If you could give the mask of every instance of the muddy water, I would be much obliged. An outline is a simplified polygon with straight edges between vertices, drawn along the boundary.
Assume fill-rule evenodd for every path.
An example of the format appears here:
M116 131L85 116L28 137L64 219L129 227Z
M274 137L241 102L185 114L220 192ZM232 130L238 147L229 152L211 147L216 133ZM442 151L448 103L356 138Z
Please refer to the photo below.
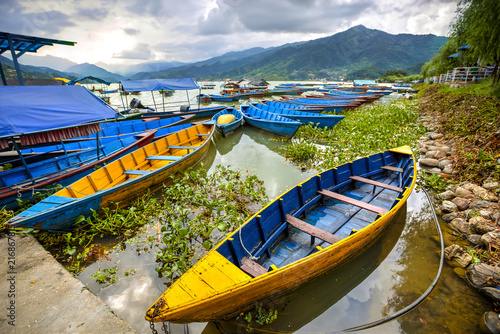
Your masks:
M410 304L424 292L432 281L437 271L439 262L439 243L431 212L432 208L421 190L415 189L407 204L407 213L403 212L377 242L354 260L306 285L271 302L279 311L278 319L269 326L255 328L255 332L270 333L332 333L377 320L393 313ZM156 235L156 225L145 226L143 234L108 253L108 259L101 259L84 270L78 278L111 307L118 316L124 319L140 332L150 332L149 325L144 319L145 311L166 288L166 281L157 276L154 250L148 249L147 237ZM400 318L380 326L363 331L369 333L476 333L483 313L490 307L477 292L466 284L450 267L445 264L441 280L433 292L420 306ZM279 148L284 145L275 136L247 126L225 138L216 136L209 152L202 164L211 171L219 164L235 169L246 168L263 180L270 200L311 175L313 171L302 172L281 156ZM195 323L188 325L189 333L246 333L245 325L236 321L217 324ZM118 268L117 282L108 287L100 286L91 275L105 268ZM171 333L184 333L184 326L172 324ZM125 276L125 271L136 270L132 275Z

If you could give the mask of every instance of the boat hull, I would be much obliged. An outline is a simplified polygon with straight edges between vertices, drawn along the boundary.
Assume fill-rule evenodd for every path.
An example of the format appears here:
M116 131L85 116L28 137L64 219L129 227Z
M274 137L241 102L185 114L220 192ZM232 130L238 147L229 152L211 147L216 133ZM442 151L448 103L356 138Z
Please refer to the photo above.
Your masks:
M168 181L168 176L175 172L183 170L199 162L205 155L209 148L213 132L213 126L198 125L182 131L186 133L193 128L210 128L210 131L201 145L180 159L160 168L127 180L110 188L97 191L89 195L75 199L67 196L58 195L61 191L51 196L32 207L24 211L9 221L7 225L19 227L27 227L48 230L54 232L64 232L70 230L78 216L91 216L93 210L103 213L103 208L119 203L121 208L138 196L148 191L152 191L162 186L164 181ZM136 160L134 153L141 150L146 151L158 145L158 140L115 161L125 166L125 161ZM171 138L174 142L180 138L176 133L160 140L168 142ZM84 180L82 179L62 190L68 193L69 189L75 188L75 184ZM96 179L98 170L86 177ZM98 188L100 181L93 181Z
M225 137L240 127L242 123L243 119L243 117L239 111L232 107L229 107L220 112L213 116L212 120L214 121L216 128L217 132L221 134L224 138ZM235 121L228 124L219 124L217 123L217 119L221 116L227 114L231 114L235 116Z
M146 315L146 320L178 322L182 323L226 320L248 309L253 308L256 303L294 288L332 269L359 254L379 238L409 197L416 182L416 169L413 154L407 155L408 147L393 150L405 158L401 175L402 188L387 205L388 210L360 230L347 234L336 242L314 249L313 252L302 258L253 277L242 270L243 264L238 264L245 255L241 242L245 244L254 257L262 257L270 246L276 243L275 235L287 235L287 224L283 222L285 213L290 213L296 217L310 211L323 200L317 193L318 189L333 183L338 191L349 184L348 175L354 175L354 170L366 170L362 174L377 175L381 162L391 158L390 154L382 153L361 159L359 163L343 165L335 169L323 172L290 189L265 207L243 224L241 228L242 232L236 231L207 254L169 288L165 292L148 311ZM257 242L254 248L252 240L264 237L263 241ZM271 221L277 228L269 229L267 225ZM253 229L253 224L257 227L261 225L260 232ZM367 165L378 165L373 168ZM272 252L278 252L277 248Z
M259 116L256 116L251 110L249 106L242 105L241 109L245 122L255 127L260 129L277 135L291 138L302 124L299 122L291 120L287 118L276 115L279 118L275 120L268 116L268 112L259 109Z

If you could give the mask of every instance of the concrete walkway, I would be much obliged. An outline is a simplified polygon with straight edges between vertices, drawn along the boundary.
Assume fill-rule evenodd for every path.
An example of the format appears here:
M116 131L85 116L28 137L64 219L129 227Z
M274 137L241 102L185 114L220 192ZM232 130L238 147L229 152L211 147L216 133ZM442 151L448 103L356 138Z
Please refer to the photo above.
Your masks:
M67 271L31 236L23 237L12 235L0 237L0 333L137 333L134 329L126 322L115 315L112 310Z

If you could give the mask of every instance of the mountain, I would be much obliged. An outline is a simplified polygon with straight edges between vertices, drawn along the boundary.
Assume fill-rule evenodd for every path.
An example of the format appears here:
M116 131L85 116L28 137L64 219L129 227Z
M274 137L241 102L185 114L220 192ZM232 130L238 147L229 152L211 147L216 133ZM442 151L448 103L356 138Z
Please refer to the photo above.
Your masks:
M168 62L166 61L150 61L132 65L122 64L108 64L100 62L94 64L114 73L117 73L127 78L131 77L135 74L141 72L155 72L165 70L174 67L182 66L187 64L187 63L175 61Z
M358 25L347 30L328 37L266 49L259 48L246 50L236 54L232 57L228 54L201 62L169 69L164 71L137 74L134 78L179 78L186 77L218 79L247 77L272 79L297 80L326 78L332 80L336 80L340 77L351 79L358 77L366 70L366 78L377 79L379 73L384 74L387 70L411 68L416 64L428 61L439 49L446 42L447 38L433 35L392 34ZM254 52L247 56L244 54L250 50ZM239 55L243 57L233 57Z
M29 65L19 64L21 70L23 74L23 78L29 79L36 78L48 79L56 77L62 77L70 79L75 79L78 77L65 72L55 70L55 69L43 66L35 66ZM4 70L7 78L11 79L18 78L14 68L14 64L12 60L3 56L0 56L0 61L2 65L8 68L8 70Z
M58 71L65 71L72 66L77 65L77 63L64 58L49 55L41 56L36 56L29 54L24 54L20 59L19 57L20 62L26 65L30 65L40 67L46 67L54 69Z
M96 65L87 63L80 64L74 65L68 68L67 72L79 75L80 76L93 76L112 82L116 82L120 81L125 78L118 74L110 72Z
M191 77L195 78L204 77L225 71L234 69L259 60L273 52L277 48L261 48L257 47L241 51L233 51L217 57L211 58L207 60L173 68L162 71L150 72L144 72L138 73L131 78L133 79L166 78L178 78Z

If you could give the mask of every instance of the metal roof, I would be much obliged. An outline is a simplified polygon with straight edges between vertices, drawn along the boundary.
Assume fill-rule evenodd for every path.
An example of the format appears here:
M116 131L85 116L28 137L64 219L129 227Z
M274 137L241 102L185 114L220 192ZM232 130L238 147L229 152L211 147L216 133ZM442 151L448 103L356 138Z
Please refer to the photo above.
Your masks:
M46 46L51 46L55 44L74 46L76 42L44 38L39 37L22 35L9 33L0 31L0 54L4 53L3 52L11 50L10 48L11 42L14 51L29 52L37 52L41 47Z

